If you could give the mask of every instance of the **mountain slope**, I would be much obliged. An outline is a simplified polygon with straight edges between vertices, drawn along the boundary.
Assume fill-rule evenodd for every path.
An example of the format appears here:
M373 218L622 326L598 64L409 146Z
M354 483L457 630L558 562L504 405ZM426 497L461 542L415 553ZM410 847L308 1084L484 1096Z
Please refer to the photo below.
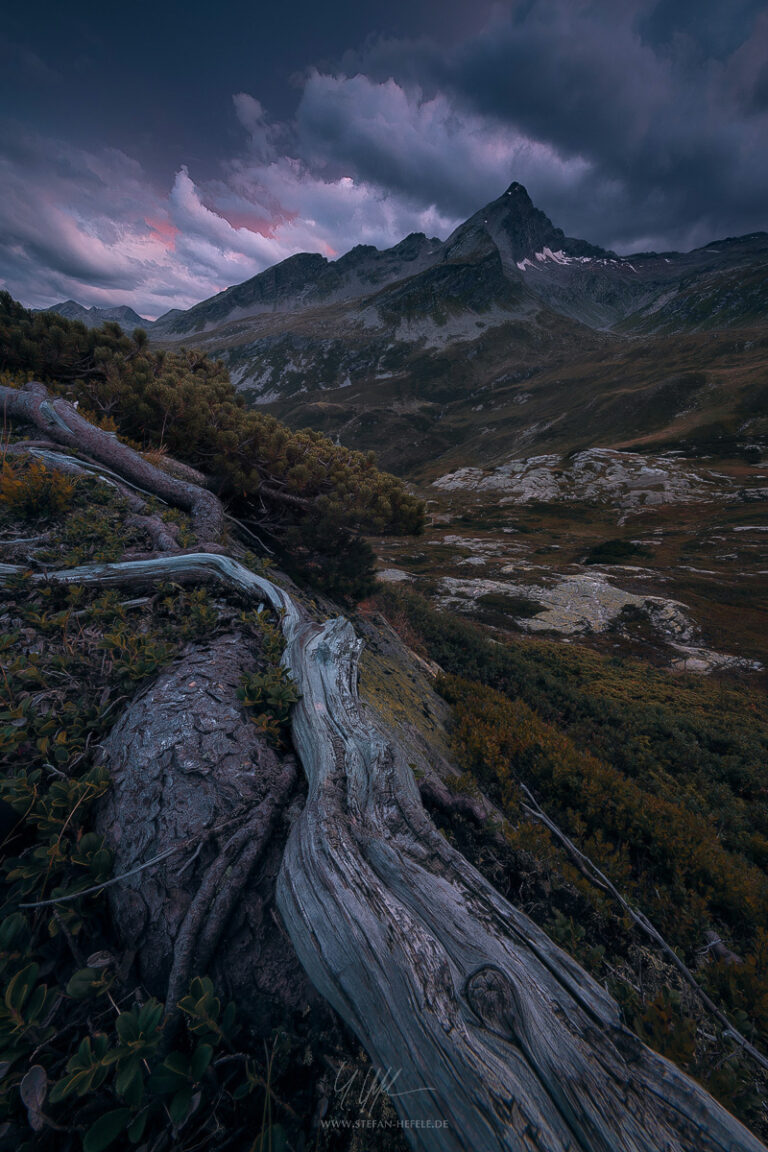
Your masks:
M249 403L269 406L292 426L317 428L349 446L376 450L385 467L413 476L433 478L462 466L490 466L537 453L562 453L590 448L721 446L768 435L764 414L765 339L768 322L768 233L721 240L688 253L641 253L627 258L563 233L533 204L522 184L515 184L461 225L444 242L414 233L386 252L361 244L333 262L316 253L298 254L186 311L174 310L150 324L127 309L85 309L71 301L56 308L94 325L107 317L130 327L145 326L153 343L172 350L180 344L197 346L220 361Z
M573 1070L562 1149L572 1146L574 1121L604 1090L589 1069L618 1066L613 1132L595 1137L591 1113L576 1131L583 1147L619 1148L641 1120L645 1135L632 1149L660 1147L658 1104L683 1078L614 1024L619 1018L764 1135L763 1074L733 1049L733 1026L707 1015L672 963L683 960L762 1050L768 1026L764 693L751 680L763 654L717 643L726 605L751 645L765 637L765 476L740 464L727 476L674 459L594 451L446 477L431 488L431 524L422 538L389 541L390 577L438 599L439 613L418 597L380 594L351 619L367 646L357 677L359 644L336 604L258 569L252 530L243 531L243 485L252 485L259 537L269 496L306 506L308 443L239 410L220 373L192 354L158 357L140 341L28 314L10 301L2 334L21 386L2 388L8 422L0 503L6 637L4 790L13 859L2 879L6 904L72 897L112 877L113 928L103 903L62 904L63 923L78 926L78 950L40 914L4 923L13 978L34 963L49 980L51 1038L26 1030L6 1074L11 1136L26 1141L31 1084L61 1077L104 1009L98 1044L114 1052L124 1038L108 1009L107 994L130 1006L138 986L157 1021L185 989L236 998L239 1031L222 1048L247 1053L261 1078L261 1046L287 1025L274 1072L267 1047L264 1075L294 1145L317 1139L309 1127L327 1100L328 1069L348 1061L301 969L301 960L379 1066L443 1068L428 1094L403 1092L403 1111L433 1099L461 1133L455 1148L486 1147L484 1116L496 1123L498 1099L533 1100L546 1123L561 1115L561 1065ZM467 275L489 292L477 305L518 310L518 320L481 337L501 360L499 333L517 331L516 350L529 376L498 382L513 411L571 397L572 435L588 436L605 394L614 406L646 386L651 364L633 355L671 340L628 340L546 314L497 278L500 256L431 269L450 326ZM76 1152L88 1124L146 1113L147 1139L172 1141L160 1074L131 1096L113 1056L101 1086L60 1106L62 1087L49 1095L53 1125L40 1152ZM761 350L742 337L685 336L665 382L635 412L691 406L709 385L678 370L697 351L719 370L737 372ZM669 941L665 956L641 937L545 834L531 797ZM260 1129L263 1099L204 1078L191 1140ZM367 493L381 511L397 493L371 491L370 474L346 471L331 451L315 476L340 487L337 505L322 491L317 535L332 541L338 514ZM759 1149L690 1084L698 1130L673 1145L715 1149L710 1136L726 1123L728 1147ZM52 327L58 364L82 366L62 398L27 380ZM462 405L437 375L429 380L435 428L461 429ZM211 504L224 524L216 493L230 493L227 540L191 555L211 538ZM717 671L714 683L652 670L646 657L667 663L672 648L678 671ZM172 1062L181 1069L200 1040L193 1017ZM115 475L171 501L168 510L114 485ZM115 784L95 823L82 821L106 782L105 767ZM498 430L481 408L474 429L478 451ZM119 434L89 425L82 411L110 412ZM120 441L120 433L166 449L145 457ZM256 588L281 612L243 611ZM157 1046L139 1071L142 1085L167 1055ZM590 339L594 357L591 373L573 354ZM498 1147L518 1139L504 1112ZM108 960L110 971L82 967L79 955ZM271 912L277 898L298 954ZM171 458L212 469L207 483ZM292 548L307 546L306 520L291 536ZM620 644L643 652L643 664L622 658ZM101 589L126 580L131 598ZM309 776L308 798L296 780L300 763ZM291 641L283 665L278 623ZM531 1067L533 1079L518 1086L516 1069ZM475 1061L490 1043L490 1073ZM421 655L404 650L388 619ZM517 924L511 969L505 940ZM399 307L397 283L380 294ZM298 758L286 752L290 719ZM600 1004L611 1013L606 1047ZM143 595L154 572L163 591ZM430 826L419 793L445 835ZM584 1020L584 995L599 998ZM642 1093L661 1074L647 1107Z
M154 333L175 336L209 331L220 324L268 313L294 313L342 300L356 299L374 292L381 286L414 274L430 264L440 245L440 240L431 240L422 234L411 234L392 249L382 252L372 246L359 245L332 263L317 253L300 253L287 259L239 285L230 288L184 312L176 310L161 317L153 326Z
M756 717L737 699L739 725L727 742L713 721L676 725L667 687L653 682L639 708L634 683L617 696L616 671L584 661L584 677L612 687L596 710L584 685L546 650L501 644L449 621L437 626L422 614L423 640L441 643L440 660L468 674L479 655L485 682L442 677L436 683L454 709L455 747L467 775L444 774L417 660L393 668L386 623L365 629L385 679L400 675L407 687L375 683L370 709L355 629L338 611L254 570L265 566L235 543L207 542L224 528L224 509L210 489L191 480L168 491L168 473L35 382L1 391L29 471L3 488L6 504L39 520L38 430L53 435L45 461L78 481L59 479L59 509L44 537L22 538L13 517L2 518L11 548L45 545L48 560L40 573L4 564L2 575L21 617L11 643L28 645L2 687L14 724L7 731L12 830L30 838L5 874L8 905L53 891L46 903L74 899L110 883L110 917L76 913L81 943L104 945L109 982L52 933L27 931L23 915L4 925L5 938L27 950L6 953L16 984L37 979L37 954L60 981L50 1013L68 1012L42 1044L37 1031L25 1029L8 1061L14 1093L33 1115L29 1083L49 1083L44 1063L26 1070L19 1059L45 1059L52 1078L90 1058L93 1002L112 988L126 1005L139 985L145 1002L98 1035L96 1056L106 1070L83 1109L69 1102L91 1148L107 1123L133 1129L138 1111L168 1145L163 1093L196 1076L201 1106L214 1041L247 1053L234 1027L253 1023L249 1044L311 1010L294 957L380 1068L402 1068L405 1080L391 1101L409 1131L439 1133L410 1145L421 1152L490 1146L512 1152L526 1131L552 1132L551 1152L581 1147L633 1152L694 1145L704 1151L765 1152L763 1145L665 1054L690 1066L696 1040L699 1078L721 1065L734 1039L763 1068L767 1062L716 1008L701 1049L696 1019L682 1018L684 1045L673 1046L667 1009L637 987L638 945L607 901L605 876L598 873L599 899L570 883L565 915L560 912L554 848L530 835L532 793L520 791L509 765L572 830L574 795L583 818L574 834L639 905L666 914L671 943L632 913L664 955L640 953L652 996L680 951L694 958L704 930L720 938L721 920L756 994L751 1024L760 1022L762 983L756 964L766 917L766 877L754 861L763 858L764 805L727 804L760 787ZM112 482L135 480L138 467L145 492L166 496L192 538L192 548L160 544L136 557L136 532L150 532L151 508ZM72 569L73 518L94 499L103 466L108 466L112 559L103 557L103 533ZM471 815L477 854L484 850L513 903L455 846L466 830L440 832L422 807L422 788L448 816ZM196 1119L196 1133L221 1132L224 1106L233 1129L254 1131L231 1106L251 1094L237 1090L228 1100L216 1080ZM286 1106L281 1077L296 1034L292 1025L277 1063L275 1104L289 1115L300 1145L315 1108ZM160 1021L178 1006L191 1023L193 1057L161 1047ZM131 601L146 629L134 643L123 602L90 589L153 587L159 580L162 594ZM156 1034L129 1083L116 1062L134 1018L133 1035ZM644 755L618 769L583 745L617 738L620 719L623 753ZM303 1081L330 1068L315 1028L302 1051ZM65 707L84 679L97 682L103 712ZM43 777L53 726L57 762L82 774ZM549 936L516 903L555 912ZM290 940L270 945L273 897ZM221 1005L213 987L238 996L215 1033ZM420 726L399 722L415 695L423 712ZM470 728L483 733L470 766L463 753ZM652 1052L623 1024L632 1019L663 1055ZM180 599L166 594L168 581L198 585ZM104 794L86 832L80 808ZM87 475L71 454L84 449L96 474ZM63 1101L71 1076L57 1082L50 1104ZM490 803L476 787L472 769L494 790ZM26 707L30 682L46 711ZM198 1059L201 1021L213 1041ZM449 1144L431 1117L450 1117ZM581 942L599 916L599 944ZM87 626L69 631L73 604ZM494 749L506 783L494 785ZM497 1101L515 1100L514 1124ZM27 1014L40 1019L45 988ZM524 700L533 688L546 718ZM41 768L17 772L19 754ZM738 1004L737 970L726 1007ZM573 741L552 718L575 725ZM702 818L714 802L718 823ZM170 1046L183 1038L167 1024ZM97 763L88 744L99 734Z

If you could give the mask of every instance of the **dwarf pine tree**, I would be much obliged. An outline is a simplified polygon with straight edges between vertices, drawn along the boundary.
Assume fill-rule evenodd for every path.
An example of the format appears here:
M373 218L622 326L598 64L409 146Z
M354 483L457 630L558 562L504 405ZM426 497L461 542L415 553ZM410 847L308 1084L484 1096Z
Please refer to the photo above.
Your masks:
M359 537L363 533L417 534L423 527L423 507L396 477L377 470L375 456L337 446L316 431L292 431L267 413L249 410L231 384L225 368L195 349L154 350L142 328L128 336L112 321L95 330L48 312L31 313L4 292L0 293L0 368L18 379L39 378L55 391L78 403L81 412L143 450L156 449L201 470L234 515L268 536L288 558L290 565L328 591L351 600L366 595L372 584L373 552Z

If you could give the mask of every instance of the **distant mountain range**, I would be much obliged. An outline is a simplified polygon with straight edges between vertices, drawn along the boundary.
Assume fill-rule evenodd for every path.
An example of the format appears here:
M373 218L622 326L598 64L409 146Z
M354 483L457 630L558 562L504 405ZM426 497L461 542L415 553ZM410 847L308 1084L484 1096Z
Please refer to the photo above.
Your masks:
M51 306L40 311L54 312L69 319L80 321L90 328L96 328L109 321L118 323L122 327L129 331L137 327L148 329L152 326L153 322L142 317L129 307L125 306L102 308L95 306L88 308L72 300L68 300Z
M713 332L768 328L768 232L726 239L686 253L645 253L623 256L566 235L535 207L522 184L515 183L443 241L414 233L386 252L362 244L333 262L318 254L299 254L185 311L175 309L151 324L127 309L82 309L86 324L113 318L127 327L144 326L154 343L195 345L226 362L233 380L252 403L267 404L291 425L311 425L360 448L376 448L385 466L410 473L441 457L440 468L469 461L497 461L508 456L511 442L519 454L658 440L665 444L712 425L707 436L732 436L754 416L751 401L737 390L724 397L710 372ZM53 309L70 316L79 306L70 301ZM747 359L766 355L753 338Z
M222 327L262 316L294 316L337 304L366 301L386 325L398 311L408 326L417 315L433 319L437 328L457 328L440 310L453 314L465 310L487 319L482 325L503 323L506 316L528 314L541 305L595 329L635 332L686 331L737 325L768 317L768 232L717 241L688 253L640 253L623 257L584 241L568 237L534 206L522 184L512 183L505 193L457 228L445 242L415 232L387 251L361 244L333 262L316 253L300 253L186 310L173 309L155 321L147 320L128 307L87 308L70 299L47 309L94 327L107 320L144 326L157 339L205 335ZM477 278L462 269L480 270L483 289L479 295L469 292ZM366 316L364 327L374 328L373 315Z

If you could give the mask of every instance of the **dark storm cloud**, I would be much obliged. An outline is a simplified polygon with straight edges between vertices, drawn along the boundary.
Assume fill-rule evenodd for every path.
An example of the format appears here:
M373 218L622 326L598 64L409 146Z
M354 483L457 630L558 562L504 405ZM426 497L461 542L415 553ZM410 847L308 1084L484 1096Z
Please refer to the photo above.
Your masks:
M236 127L230 114L230 98L234 92L249 91L280 120L292 117L302 76L310 66L329 71L344 51L380 36L414 37L437 29L436 43L473 33L491 8L491 0L476 0L469 6L462 0L389 0L383 5L355 0L293 0L288 4L251 0L223 0L217 6L205 0L133 0L129 5L99 0L36 0L35 6L5 5L3 33L8 47L0 50L0 101L6 110L24 111L29 123L41 133L63 137L82 147L92 148L98 143L114 144L138 159L154 178L170 178L182 163L194 164L203 175L209 176L227 150L237 147Z
M684 41L704 58L726 59L740 45L765 7L763 0L730 0L726 3L709 0L660 0L640 11L637 26L643 39L658 49L665 49L677 42Z
M458 220L477 210L493 194L500 194L514 173L521 181L534 179L544 186L576 183L585 168L578 158L565 162L552 148L495 119L458 106L441 91L427 96L418 86L400 84L394 78L376 83L362 74L350 77L313 74L307 80L297 114L297 145L312 170L334 175L342 173L385 191L405 203L436 206L446 219Z
M335 0L323 6L298 0L289 8L232 0L215 13L203 3L111 6L83 0L71 6L43 4L48 16L32 33L19 9L9 24L14 44L0 82L16 99L18 122L5 128L0 201L0 279L29 304L51 303L65 295L90 303L128 303L149 315L188 305L301 249L336 255L357 243L393 244L410 230L442 235L516 179L565 231L619 250L683 248L768 226L768 8L751 0L529 0L493 5L487 0L393 0L385 7Z
M451 52L438 52L431 43L382 42L354 62L373 75L419 76L423 85L450 94L457 105L514 128L570 157L578 156L589 163L592 175L582 188L583 202L570 201L571 188L549 199L551 209L593 239L627 248L647 238L663 245L690 243L725 232L765 228L768 197L768 136L764 100L768 21L765 5L741 1L728 6L708 0L616 3L612 0L541 0L497 7L486 28Z

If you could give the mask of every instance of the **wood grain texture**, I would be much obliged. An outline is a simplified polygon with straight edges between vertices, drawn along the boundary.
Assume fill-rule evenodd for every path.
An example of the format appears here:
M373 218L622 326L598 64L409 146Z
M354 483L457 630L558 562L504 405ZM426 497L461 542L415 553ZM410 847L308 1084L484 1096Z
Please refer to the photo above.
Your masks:
M391 1096L413 1148L425 1152L502 1152L760 1152L764 1146L695 1082L621 1026L618 1007L605 990L522 913L511 905L439 834L425 812L397 733L379 729L361 704L357 689L360 642L344 618L314 624L286 592L224 556L199 554L49 573L49 579L73 583L141 583L157 579L216 579L281 611L286 645L284 660L303 696L293 711L292 736L308 782L308 800L288 839L277 886L279 908L302 965L314 985L356 1033L375 1065L395 1078Z

